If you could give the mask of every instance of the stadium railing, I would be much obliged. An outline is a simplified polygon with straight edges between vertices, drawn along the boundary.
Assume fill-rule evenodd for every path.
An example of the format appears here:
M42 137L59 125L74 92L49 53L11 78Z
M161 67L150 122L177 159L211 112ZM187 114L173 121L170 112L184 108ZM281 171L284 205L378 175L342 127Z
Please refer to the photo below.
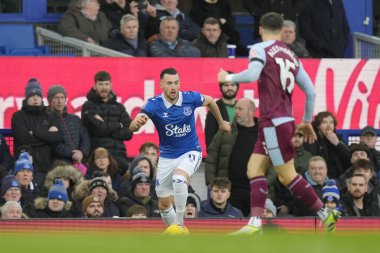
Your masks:
M370 36L362 33L354 32L353 35L353 42L354 58L371 59L377 58L378 60L380 57L380 38L374 36Z
M40 27L36 27L37 43L40 46L48 46L50 50L50 55L66 56L75 56L98 57L112 56L115 57L132 57L129 55L103 47L70 37L65 37L57 33Z

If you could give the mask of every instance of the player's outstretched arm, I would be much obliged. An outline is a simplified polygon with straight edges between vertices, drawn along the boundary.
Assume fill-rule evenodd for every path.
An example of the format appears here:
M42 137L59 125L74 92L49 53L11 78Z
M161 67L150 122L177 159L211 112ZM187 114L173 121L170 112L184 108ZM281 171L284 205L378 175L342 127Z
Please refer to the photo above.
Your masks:
M142 114L138 114L132 121L129 127L129 131L132 132L136 132L144 125L145 125L148 119L146 115Z
M217 105L214 100L210 96L204 95L205 101L203 105L208 107L213 115L217 121L219 125L219 128L224 131L230 133L231 131L231 126L230 122L224 121L221 114L219 109Z

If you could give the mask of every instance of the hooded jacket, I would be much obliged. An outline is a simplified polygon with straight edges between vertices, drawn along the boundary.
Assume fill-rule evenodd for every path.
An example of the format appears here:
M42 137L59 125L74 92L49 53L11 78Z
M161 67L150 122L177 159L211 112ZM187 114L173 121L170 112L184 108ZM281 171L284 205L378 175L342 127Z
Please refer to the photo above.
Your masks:
M73 216L70 211L70 210L72 206L72 202L68 201L66 202L64 207L62 211L58 212L51 211L48 207L48 198L46 198L40 197L35 200L34 205L34 212L29 216L32 218L72 218Z

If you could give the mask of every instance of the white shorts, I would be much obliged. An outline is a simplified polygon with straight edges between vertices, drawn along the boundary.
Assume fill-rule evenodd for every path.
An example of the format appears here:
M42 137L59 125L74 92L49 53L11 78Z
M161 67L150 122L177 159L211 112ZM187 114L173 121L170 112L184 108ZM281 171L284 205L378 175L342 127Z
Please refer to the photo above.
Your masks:
M156 182L155 183L155 188L157 196L162 198L167 197L173 195L173 186L172 177L175 169L179 169L185 171L188 175L190 177L196 172L200 165L202 160L202 152L196 151L191 151L186 153L175 159L163 158L160 157L158 161Z

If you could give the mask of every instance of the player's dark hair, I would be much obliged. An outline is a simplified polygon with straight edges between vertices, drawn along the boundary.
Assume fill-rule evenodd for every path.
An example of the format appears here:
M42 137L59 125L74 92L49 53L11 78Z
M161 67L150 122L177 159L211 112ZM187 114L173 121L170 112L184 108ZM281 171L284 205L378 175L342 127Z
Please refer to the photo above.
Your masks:
M167 68L163 70L162 71L160 75L160 80L164 79L163 78L166 74L170 75L174 75L178 74L177 70L173 68Z
M94 77L94 80L95 82L100 81L111 81L111 77L109 73L105 71L100 71L96 73Z
M278 31L282 29L284 20L282 16L278 13L274 12L269 12L262 16L260 20L260 26L271 31Z

